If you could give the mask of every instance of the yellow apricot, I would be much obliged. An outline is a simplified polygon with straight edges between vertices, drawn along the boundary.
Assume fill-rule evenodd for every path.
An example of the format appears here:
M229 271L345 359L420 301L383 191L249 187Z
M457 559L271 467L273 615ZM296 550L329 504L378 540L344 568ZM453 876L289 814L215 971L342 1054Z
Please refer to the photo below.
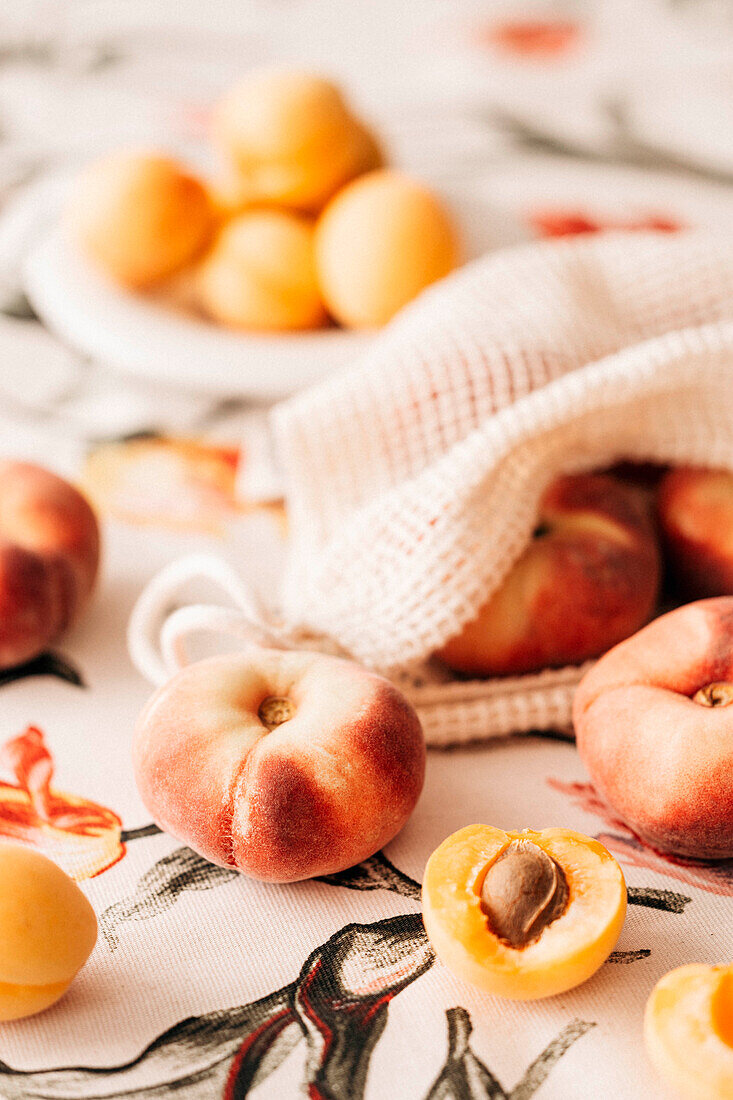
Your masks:
M31 849L3 842L0 846L0 1020L11 1020L39 1012L60 998L91 953L97 937L97 923L93 909L78 886L52 861Z
M352 125L352 138L354 145L355 176L367 173L382 168L385 163L385 158L383 150L378 140L371 130L355 119Z
M649 1058L664 1081L681 1096L695 1100L733 1100L733 966L712 966L700 964L691 964L671 970L659 980L647 1002L644 1021L644 1040Z
M617 862L599 842L574 831L556 828L539 831L506 832L493 827L477 824L463 828L446 839L429 858L422 888L423 918L428 936L440 960L463 979L486 991L512 999L529 1000L556 995L588 979L608 957L618 938L625 918L627 892L623 874Z
M713 997L712 1010L713 1026L718 1035L725 1044L733 1050L733 965L724 969L720 977L718 987Z
M205 185L185 172L175 161L159 155L123 151L114 153L90 165L78 180L67 214L69 228L90 258L108 275L121 284L136 288L148 286L166 278L194 259L206 246L214 230L214 213Z
M316 262L323 295L330 313L343 325L364 328L382 325L426 287L449 273L457 263L458 251L457 238L449 216L431 192L416 182L398 173L384 169L368 173L348 185L335 196L320 216L316 233Z
M198 275L198 293L201 306L212 318L230 326L251 330L292 330L313 328L324 324L326 317L315 275L313 251L313 228L308 220L291 212L258 210L240 215L223 228L214 246L202 263Z
M248 199L313 212L318 210L344 183L374 164L376 146L351 114L339 90L330 81L309 73L266 68L252 72L225 95L214 109L212 137L215 145L239 176L242 195Z

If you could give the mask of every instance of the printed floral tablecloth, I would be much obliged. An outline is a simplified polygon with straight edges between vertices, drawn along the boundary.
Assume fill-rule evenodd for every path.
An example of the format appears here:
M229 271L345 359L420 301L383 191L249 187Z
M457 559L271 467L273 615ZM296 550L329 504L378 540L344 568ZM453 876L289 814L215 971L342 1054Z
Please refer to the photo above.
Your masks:
M135 791L129 760L134 719L151 690L131 666L124 643L127 618L142 585L167 561L196 548L222 553L266 593L276 586L285 530L280 506L241 498L252 461L246 407L131 384L59 346L26 312L19 273L25 240L15 224L0 239L0 427L2 453L31 457L84 482L104 512L105 558L97 598L85 619L49 654L0 680L0 834L40 848L75 876L99 914L100 936L92 958L61 1003L33 1019L0 1025L0 1096L7 1098L293 1097L440 1100L665 1097L644 1056L640 1022L648 993L662 972L689 961L718 963L733 958L733 865L665 859L640 843L595 796L571 742L551 733L429 756L425 791L410 823L385 851L340 876L289 886L261 885L208 863L153 826ZM273 59L306 62L339 75L391 139L398 160L433 179L454 178L490 197L497 210L497 244L529 236L596 231L606 225L710 225L728 233L733 225L730 62L733 51L733 10L724 2L444 4L436 1L345 6L304 0L240 3L16 2L0 12L0 183L10 211L27 182L121 140L192 142L200 135L212 96L247 64ZM629 884L629 914L617 949L595 978L569 994L533 1005L501 1002L463 985L434 959L420 919L419 884L427 856L448 833L474 820L506 827L566 825L599 837L621 861ZM149 436L109 449L124 434L162 431L186 437L171 443Z

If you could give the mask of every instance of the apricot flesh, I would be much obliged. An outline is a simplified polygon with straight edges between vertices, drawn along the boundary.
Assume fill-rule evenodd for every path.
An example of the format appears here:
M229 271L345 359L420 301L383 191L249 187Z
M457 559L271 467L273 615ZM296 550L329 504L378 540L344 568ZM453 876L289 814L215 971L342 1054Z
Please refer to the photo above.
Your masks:
M19 845L4 843L0 845L0 1021L13 1020L34 1014L50 1006L64 994L93 949L97 934L97 923L93 909L80 889L58 866L41 854Z
M692 964L673 969L659 980L647 1003L644 1021L644 1035L647 1052L658 1073L678 1094L691 1100L733 1100L733 966L715 966Z
M509 832L479 823L463 828L446 839L428 859L422 892L424 924L429 938L440 960L461 978L490 993L517 1000L532 1000L559 994L585 981L602 965L614 947L624 922L627 892L623 873L614 858L599 842L580 833L558 828L535 831ZM542 897L539 909L546 903L550 908L543 919L533 924L530 912L524 945L513 946L488 916L483 884L506 852L516 846L536 847L556 865L567 892L564 897L540 874ZM503 893L511 905L520 905L523 885L517 884L514 899L510 888Z

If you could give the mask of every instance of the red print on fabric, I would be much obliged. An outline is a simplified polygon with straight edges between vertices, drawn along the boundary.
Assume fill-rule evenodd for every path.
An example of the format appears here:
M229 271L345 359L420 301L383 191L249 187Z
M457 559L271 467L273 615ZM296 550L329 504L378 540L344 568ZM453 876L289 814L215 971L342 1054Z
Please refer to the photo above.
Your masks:
M126 852L121 839L121 820L113 811L81 797L61 792L51 787L54 771L54 761L46 745L43 733L37 727L29 726L24 733L7 741L0 748L0 771L11 774L16 782L0 781L0 837L33 847L58 863L75 880L95 877L120 860Z
M573 803L587 813L600 817L613 831L596 834L596 838L602 843L623 863L662 874L686 885L693 886L710 893L725 896L733 896L733 860L725 860L712 863L661 853L646 844L615 815L590 784L549 779L548 786L570 797Z
M576 47L581 37L581 29L578 24L568 21L513 20L499 23L489 28L481 34L481 39L504 52L520 58L540 59L551 58L561 55Z
M527 215L527 221L535 235L544 238L554 238L597 233L610 230L677 232L684 228L682 223L664 215L651 214L643 217L626 220L620 219L599 219L577 209L558 209L533 212Z

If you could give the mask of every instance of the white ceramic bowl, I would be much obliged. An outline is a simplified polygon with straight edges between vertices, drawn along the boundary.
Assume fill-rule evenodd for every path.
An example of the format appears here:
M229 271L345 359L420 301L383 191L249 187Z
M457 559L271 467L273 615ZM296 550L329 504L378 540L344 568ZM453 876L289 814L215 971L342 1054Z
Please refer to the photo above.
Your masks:
M143 380L221 397L243 397L266 401L280 399L355 361L377 336L378 331L360 332L335 328L289 334L257 334L227 330L162 297L130 292L106 279L86 259L57 222L37 243L26 259L23 275L25 289L32 306L48 328L73 347L108 367ZM502 241L496 213L488 203L471 196L445 195L464 242L466 258L473 258Z

